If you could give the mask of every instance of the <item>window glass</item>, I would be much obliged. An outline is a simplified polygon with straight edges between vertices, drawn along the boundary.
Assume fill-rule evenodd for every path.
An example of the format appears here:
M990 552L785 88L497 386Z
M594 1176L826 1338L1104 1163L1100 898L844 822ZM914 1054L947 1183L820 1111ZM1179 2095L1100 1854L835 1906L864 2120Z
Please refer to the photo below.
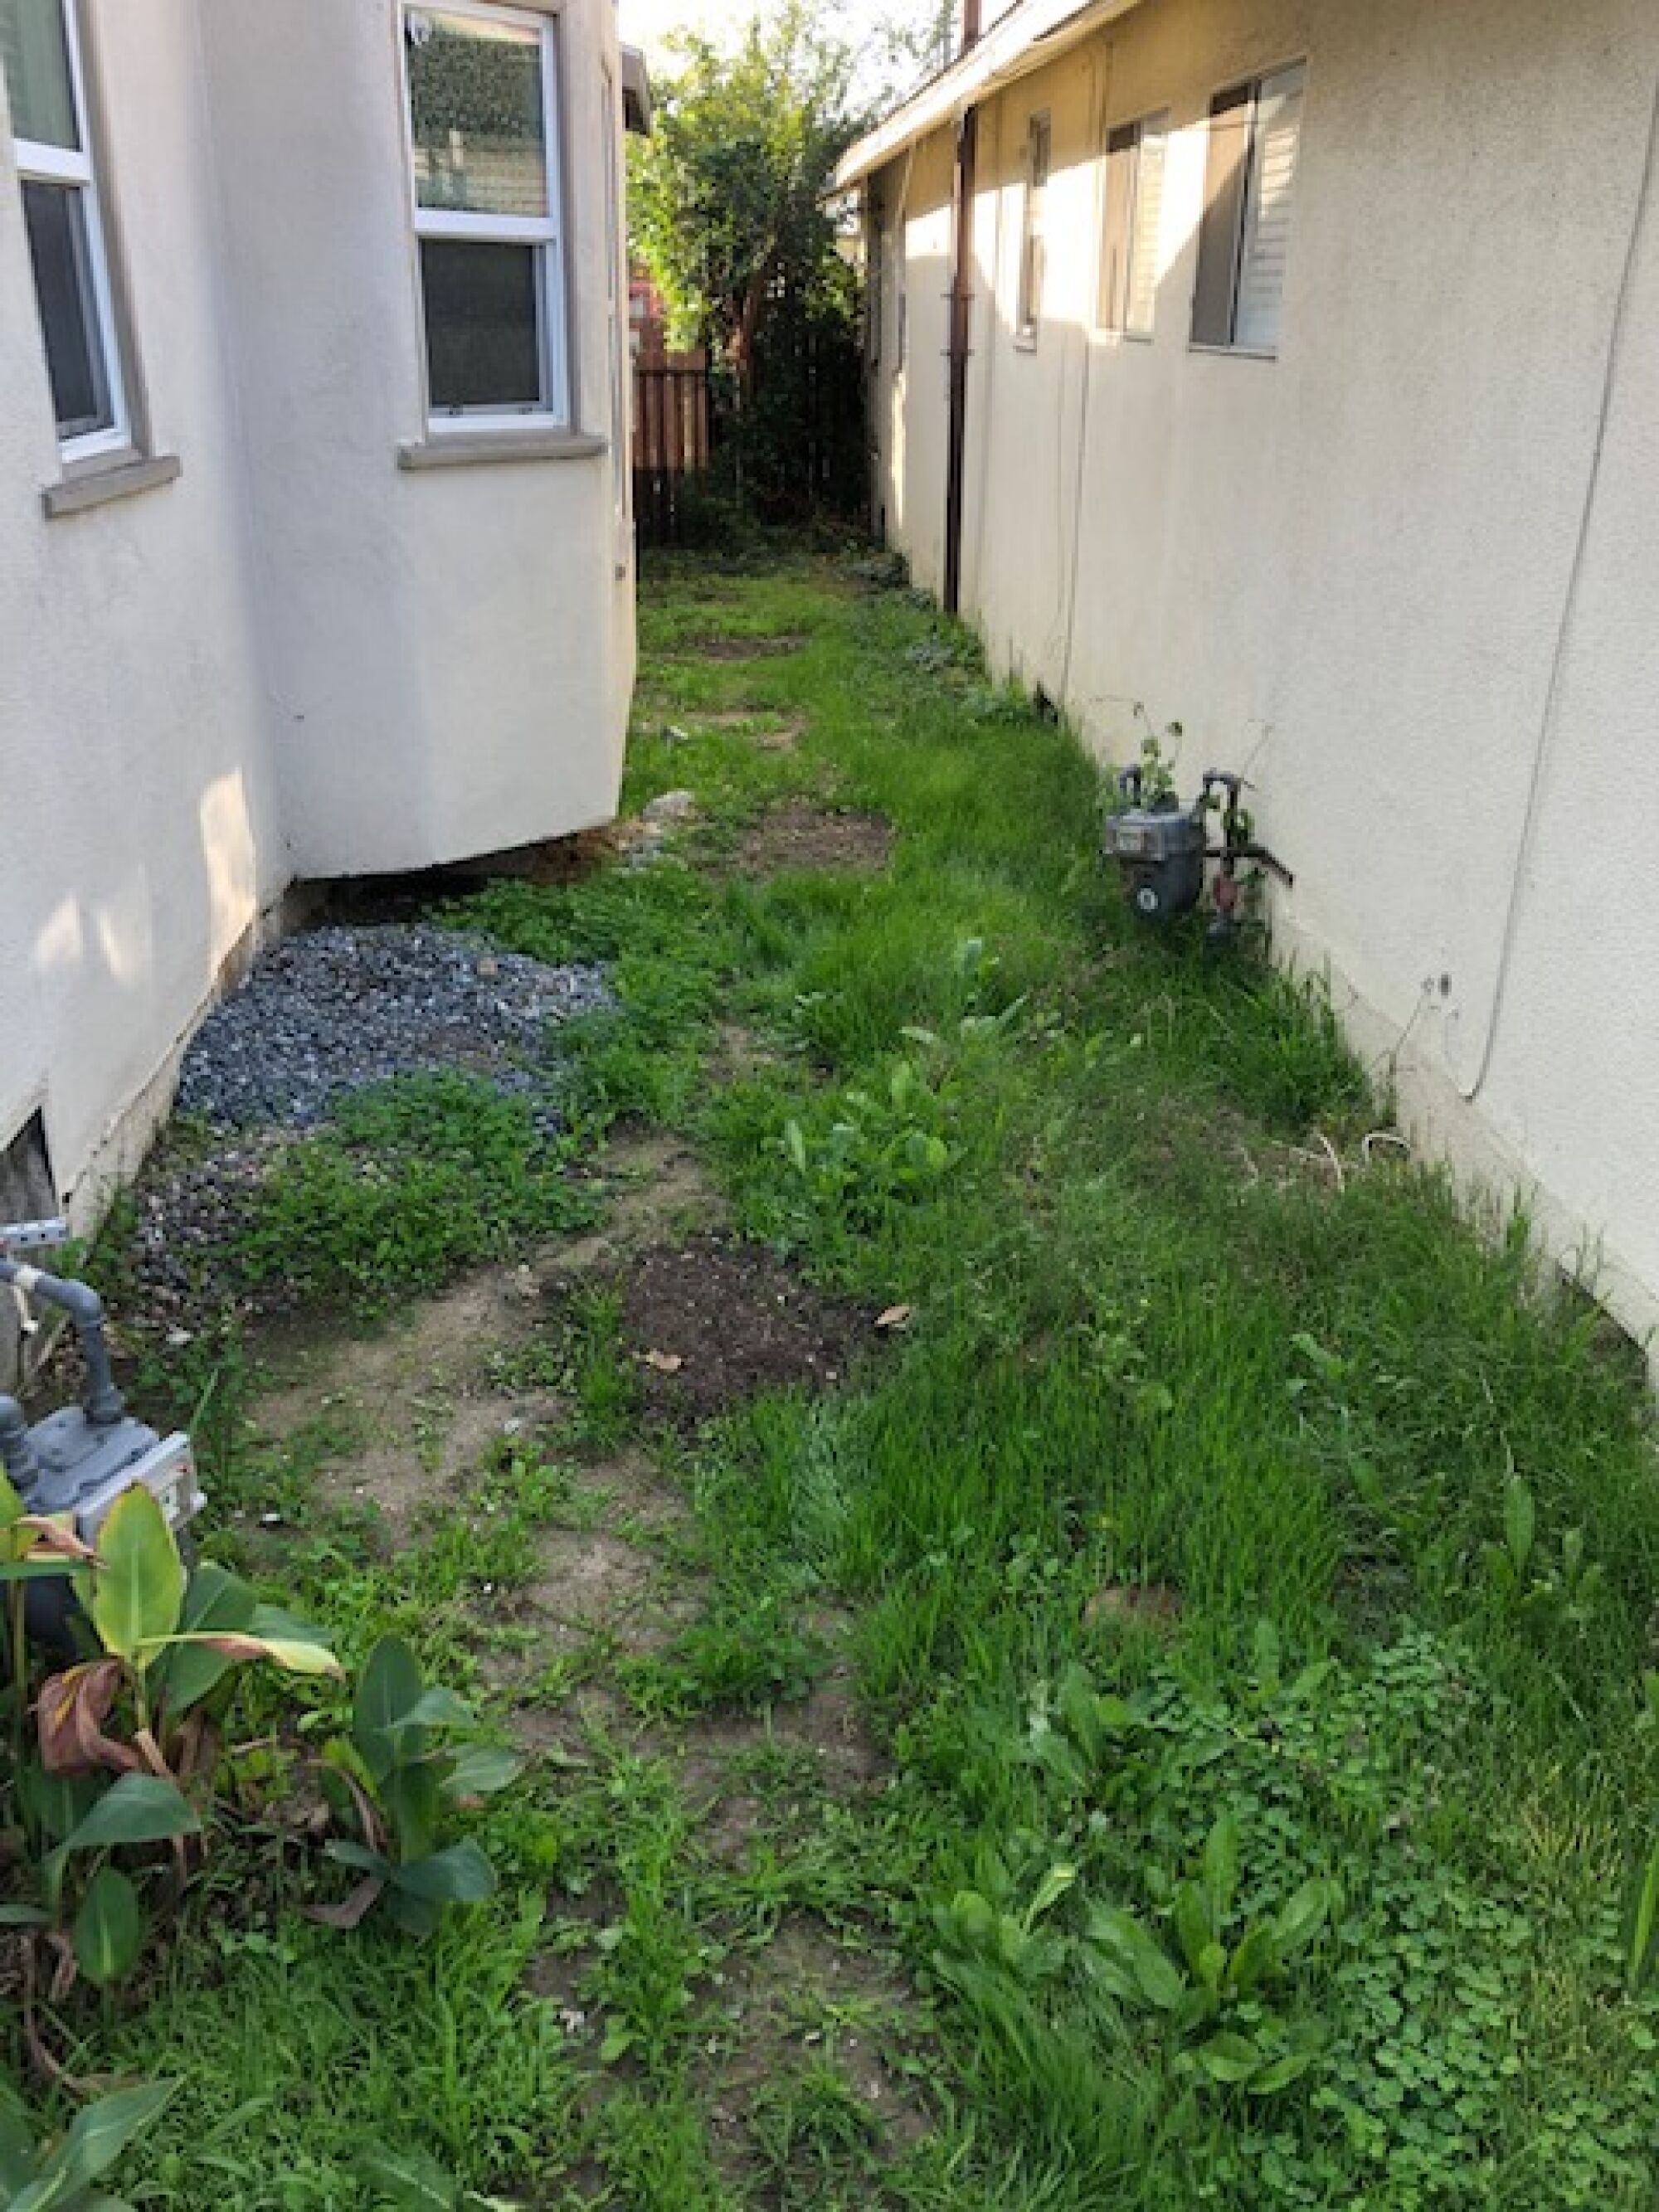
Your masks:
M65 149L77 149L80 144L62 0L0 0L0 46L14 135L20 139Z
M430 402L434 411L538 409L544 401L538 290L538 252L532 245L428 239L420 246L425 305Z
M23 184L24 213L59 438L67 441L110 428L114 418L103 349L99 341L97 310L85 221L84 193L77 187L33 181Z
M536 31L434 9L411 9L407 18L415 180L417 202L422 208L533 218L547 215L549 202L541 39Z

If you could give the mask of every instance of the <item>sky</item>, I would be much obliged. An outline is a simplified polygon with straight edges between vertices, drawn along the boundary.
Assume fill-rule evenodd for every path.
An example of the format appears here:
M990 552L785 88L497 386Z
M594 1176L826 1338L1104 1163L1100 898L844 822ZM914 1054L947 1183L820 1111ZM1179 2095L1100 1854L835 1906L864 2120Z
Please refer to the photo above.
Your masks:
M620 0L620 33L625 42L642 46L653 61L661 53L665 40L678 28L691 27L717 40L757 12L757 0ZM891 20L895 11L893 0L836 0L833 12L838 26L854 40Z

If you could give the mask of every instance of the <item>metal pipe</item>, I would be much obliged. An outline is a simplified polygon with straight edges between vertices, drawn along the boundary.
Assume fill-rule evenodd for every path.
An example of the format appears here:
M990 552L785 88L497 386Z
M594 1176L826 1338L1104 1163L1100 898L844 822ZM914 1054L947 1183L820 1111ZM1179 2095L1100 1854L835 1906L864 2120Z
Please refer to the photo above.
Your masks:
M19 1261L0 1259L0 1285L14 1285L25 1297L52 1305L69 1315L79 1340L87 1370L86 1416L98 1426L111 1426L124 1416L125 1400L115 1383L106 1337L103 1302L88 1285L51 1276Z
M960 611L966 455L966 419L973 298L973 224L976 184L978 109L969 106L958 128L955 202L953 263L950 308L946 502L943 602L945 612L955 617ZM969 0L964 10L964 51L977 39L979 10L975 0Z
M21 1404L14 1398L0 1394L0 1462L19 1492L26 1495L39 1474L38 1463L30 1439L28 1424Z

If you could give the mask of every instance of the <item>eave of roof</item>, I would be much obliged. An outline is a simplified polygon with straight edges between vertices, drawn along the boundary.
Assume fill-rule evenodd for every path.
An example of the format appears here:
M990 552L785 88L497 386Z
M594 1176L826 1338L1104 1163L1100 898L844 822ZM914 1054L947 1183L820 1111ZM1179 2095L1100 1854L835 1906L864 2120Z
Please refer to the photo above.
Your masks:
M921 139L955 119L998 88L1042 66L1103 26L1143 4L1143 0L1021 0L969 49L851 148L836 167L835 184L841 191L852 188Z

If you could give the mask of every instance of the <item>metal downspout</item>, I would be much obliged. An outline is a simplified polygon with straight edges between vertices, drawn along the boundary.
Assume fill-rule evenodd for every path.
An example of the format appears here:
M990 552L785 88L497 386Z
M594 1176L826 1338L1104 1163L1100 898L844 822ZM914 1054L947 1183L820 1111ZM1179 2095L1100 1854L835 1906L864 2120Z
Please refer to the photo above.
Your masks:
M960 612L965 477L967 392L973 299L973 222L976 186L978 109L971 105L962 118L957 131L953 258L949 337L949 398L945 531L943 599L945 612L954 616ZM981 0L963 0L962 52L965 54L978 42L981 28Z

